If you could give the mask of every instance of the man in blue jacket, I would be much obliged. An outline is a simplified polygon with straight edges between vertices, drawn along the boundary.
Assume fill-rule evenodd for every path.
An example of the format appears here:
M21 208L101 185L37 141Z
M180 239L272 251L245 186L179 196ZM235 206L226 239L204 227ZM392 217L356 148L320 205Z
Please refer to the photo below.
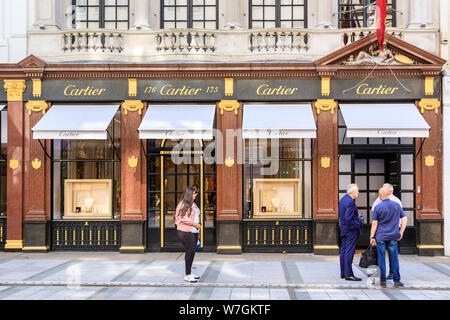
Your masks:
M357 242L362 232L362 223L359 217L357 208L355 201L359 194L359 190L357 184L350 184L347 188L347 193L340 201L338 210L341 240L340 257L340 263L341 279L352 281L361 281L361 279L354 276L352 268L353 259Z

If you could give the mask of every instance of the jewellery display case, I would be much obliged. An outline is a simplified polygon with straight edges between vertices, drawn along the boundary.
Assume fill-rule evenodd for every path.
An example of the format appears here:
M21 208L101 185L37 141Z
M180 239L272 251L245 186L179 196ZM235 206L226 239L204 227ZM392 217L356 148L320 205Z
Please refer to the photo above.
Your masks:
M254 203L253 218L296 218L301 217L301 194L300 179L253 179L253 201Z
M64 215L63 219L107 219L111 218L112 212L111 202L112 190L112 179L68 179L64 181Z

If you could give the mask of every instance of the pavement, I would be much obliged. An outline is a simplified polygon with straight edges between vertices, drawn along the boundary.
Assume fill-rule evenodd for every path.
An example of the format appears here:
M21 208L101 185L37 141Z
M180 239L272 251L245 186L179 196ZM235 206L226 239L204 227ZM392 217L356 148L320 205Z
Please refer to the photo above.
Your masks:
M197 253L194 261L193 272L201 276L199 283L187 283L183 281L184 269L184 253L163 253L123 254L116 252L55 252L45 253L0 252L0 300L166 300L170 299L181 300L450 300L450 257L421 257L414 255L399 255L401 279L405 286L401 289L393 288L393 281L387 281L387 289L380 288L376 268L363 269L358 266L360 255L355 255L353 266L354 275L363 279L359 282L348 281L340 279L339 256L316 256L312 254L298 254L246 253L239 255L220 255L213 253Z

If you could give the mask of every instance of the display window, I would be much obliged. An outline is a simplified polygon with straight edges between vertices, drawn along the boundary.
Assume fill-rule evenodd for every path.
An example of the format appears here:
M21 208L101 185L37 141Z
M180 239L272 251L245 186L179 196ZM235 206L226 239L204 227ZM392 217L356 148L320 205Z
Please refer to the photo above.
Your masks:
M312 160L311 139L246 139L245 144L244 185L244 219L278 219L283 218L310 219L312 211Z
M53 140L53 219L57 220L62 219L87 219L120 220L120 197L121 193L120 168L120 111L118 111L106 130L108 134L107 140Z

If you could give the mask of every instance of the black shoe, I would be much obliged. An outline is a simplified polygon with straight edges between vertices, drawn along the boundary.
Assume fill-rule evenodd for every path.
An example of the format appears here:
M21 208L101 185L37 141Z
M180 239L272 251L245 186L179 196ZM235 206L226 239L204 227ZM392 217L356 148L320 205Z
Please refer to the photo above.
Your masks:
M400 282L394 282L394 286L395 288L404 287L404 284L403 283L399 281Z
M345 280L352 281L360 281L363 279L359 278L355 277L356 276L352 276L350 277L345 277Z
M393 280L393 274L389 274L386 279L389 280Z

